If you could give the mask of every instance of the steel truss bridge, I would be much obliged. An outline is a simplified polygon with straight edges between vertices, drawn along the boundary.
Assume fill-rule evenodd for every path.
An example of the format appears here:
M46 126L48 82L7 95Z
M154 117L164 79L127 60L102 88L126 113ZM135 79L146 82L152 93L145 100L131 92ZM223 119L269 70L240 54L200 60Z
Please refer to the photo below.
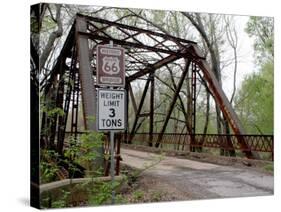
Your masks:
M55 121L51 121L47 113L43 111L41 122L41 129L50 128L48 135L42 129L40 136L40 148L51 146L61 155L66 147L66 135L70 134L76 138L80 135L78 127L78 110L80 102L82 103L85 130L96 131L96 125L94 121L86 117L96 117L96 91L98 87L95 83L96 69L96 58L95 47L100 44L108 44L111 40L115 45L119 45L126 49L126 70L127 110L131 101L134 113L134 121L125 132L117 136L115 148L117 164L119 164L120 157L120 143L147 145L156 148L160 148L166 145L172 145L178 150L191 151L201 151L205 148L216 148L231 152L239 151L246 157L252 159L259 159L259 152L270 152L273 158L273 136L259 135L246 135L242 125L221 87L215 75L195 42L176 37L153 30L147 30L128 25L122 23L129 15L114 21L78 14L70 30L59 55L52 69L47 76L40 80L39 89L47 99L54 103L54 107L63 109L64 113L55 117ZM198 78L200 79L216 102L232 130L234 135L220 135L196 134L196 92ZM161 128L155 134L155 83L157 72L170 71L170 64L178 64L182 69L178 80L173 82L173 95L166 112ZM177 101L184 108L184 103L180 93L185 79L190 79L191 97L190 111L183 110L182 114L184 118L187 132L182 134L166 133L166 129ZM135 94L132 87L132 83L137 80L145 80L141 98L138 104L135 99ZM31 59L34 69L38 71L38 56L31 40ZM149 119L149 129L147 133L138 132L144 118ZM109 161L99 160L100 165L105 167L105 175L108 174ZM144 102L149 95L149 111L144 112ZM100 151L104 153L109 151L108 142L105 142L104 147ZM71 122L70 132L66 132L67 121ZM119 174L119 165L115 171Z

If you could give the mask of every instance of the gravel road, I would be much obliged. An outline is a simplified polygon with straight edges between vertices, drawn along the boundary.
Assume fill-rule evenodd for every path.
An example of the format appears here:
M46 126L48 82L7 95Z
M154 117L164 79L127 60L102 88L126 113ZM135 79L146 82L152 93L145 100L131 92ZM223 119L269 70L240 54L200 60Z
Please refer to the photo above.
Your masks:
M121 154L123 159L122 163L132 167L141 169L152 164L157 164L151 168L146 170L142 175L151 178L161 179L161 184L163 181L163 187L170 187L182 194L187 194L188 199L205 199L214 198L237 197L273 195L274 189L274 181L273 176L266 173L257 171L252 169L231 167L232 166L224 166L184 159L174 158L176 157L161 156L156 154L121 148ZM178 199L185 199L184 195Z

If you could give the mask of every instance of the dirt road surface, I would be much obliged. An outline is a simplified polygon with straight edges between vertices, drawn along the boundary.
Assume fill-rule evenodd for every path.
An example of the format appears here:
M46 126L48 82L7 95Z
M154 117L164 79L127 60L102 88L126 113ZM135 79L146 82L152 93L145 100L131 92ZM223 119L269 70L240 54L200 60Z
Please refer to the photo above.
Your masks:
M122 163L135 168L142 169L155 163L156 165L144 171L142 175L147 179L154 180L158 188L164 189L167 192L174 192L175 200L202 199L216 198L235 197L255 196L272 195L274 188L273 176L264 172L260 172L246 167L244 168L217 165L209 163L201 162L185 159L181 159L173 157L163 156L156 154L121 148L121 154L123 159ZM149 185L147 189L152 189L153 185Z

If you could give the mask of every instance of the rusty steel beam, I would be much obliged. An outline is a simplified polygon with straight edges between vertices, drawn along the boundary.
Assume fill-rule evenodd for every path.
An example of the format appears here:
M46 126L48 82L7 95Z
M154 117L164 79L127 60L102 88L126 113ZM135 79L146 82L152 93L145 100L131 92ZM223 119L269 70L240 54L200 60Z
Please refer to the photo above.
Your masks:
M196 65L193 61L191 65L192 65L191 80L191 96L192 102L191 121L192 126L191 131L192 129L191 133L190 150L191 152L195 152L196 150L197 149L193 146L196 144L195 136L196 130Z
M104 28L101 29L96 26L92 23L91 22L87 22L88 26L87 28L90 32L94 34L98 32L100 32L104 35L109 38L111 38L111 36L105 32L105 29L108 27ZM88 27L91 26L95 28L96 30L93 31Z
M130 34L128 32L127 36L128 35L127 37L122 40L127 40L131 38L135 40L135 36L139 35L140 34L142 33L140 32L136 32L138 33ZM141 43L141 42L136 39L137 41ZM125 34L126 34L126 33L125 32Z
M152 72L151 75L150 95L150 111L149 116L150 114L149 122L150 120L149 125L149 146L152 146L152 142L153 138L152 134L153 132L154 116L154 97L155 85L155 81L154 76L155 72Z
M136 61L133 62L137 63L137 62L143 65L145 64L144 61L143 62L140 58L139 60L135 55L132 54L134 53L126 52L126 56L127 55Z
M143 113L139 114L139 117L146 117L150 116L150 112L145 112L147 113Z
M183 101L180 95L179 96L180 105L182 109L183 110L181 110L185 118L185 122L186 122L185 124L188 131L189 132L191 133L191 126L189 126L188 117L187 113L185 109ZM158 77L156 76L157 79L161 82L165 84L168 88L172 89L173 93L176 90L177 86L173 78L172 79L172 86L174 87L171 87L165 82ZM171 74L172 72L172 71L170 67L169 67L167 63L165 66L169 71ZM163 56L161 54L157 53L158 56L163 59Z
M154 35L172 41L177 41L182 42L188 44L196 44L196 42L180 38L169 35L162 33L157 32L144 29L139 28L132 26L127 25L111 21L95 17L88 16L81 14L77 14L77 17L84 17L89 20L100 23L105 24L112 26L119 27L123 29L126 29L139 32L146 34Z
M203 136L206 141L203 143L196 143L193 147L200 148L214 148L219 149L223 148L227 151L234 150L240 151L247 150L242 148L239 142L239 137L243 137L246 142L252 151L268 153L268 159L273 161L274 143L274 139L273 135L245 135L223 134L195 134L196 140L202 140ZM185 145L189 145L191 141L189 133L164 133L162 141L163 144L170 144L174 145L175 144L184 146ZM134 139L138 141L138 145L146 145L149 140L149 133L136 133ZM152 135L155 141L160 135L160 133L153 133ZM233 145L229 147L227 140L228 138L232 141ZM183 137L185 138L179 144L179 140ZM162 148L170 148L166 146Z
M236 135L245 135L245 132L239 119L228 100L219 83L211 69L206 61L198 59L196 62L197 64L200 68L204 75L204 79L208 82L208 86L213 95L221 110L222 111L233 130ZM239 142L242 148L244 153L247 157L248 158L257 158L258 156L259 155L254 155L248 147L242 136L238 136ZM198 47L194 45L193 44L194 53L200 56L202 54Z
M96 131L96 126L94 122L89 120L89 118L92 118L96 116L96 93L92 76L92 72L89 59L90 58L89 51L89 47L87 38L80 36L78 32L77 35L77 45L78 49L79 67L79 72L81 84L81 88L83 101L83 106L85 125L85 129L90 130ZM78 16L76 20L76 32L79 31L86 31L86 21L85 19Z
M72 105L71 122L71 134L73 137L73 134L76 142L77 136L78 126L78 122L79 104L79 75L78 71L75 66L74 70L74 81L72 97Z
M182 57L185 55L181 52L181 50L176 51L172 51L164 49L158 48L151 46L146 45L139 43L122 40L116 38L108 37L100 36L102 35L93 34L86 32L79 31L79 34L93 40L99 40L107 42L111 41L115 44L123 46L129 46L131 47L145 49L154 52L160 52L165 54L169 54L178 55Z
M204 75L205 80L208 82L208 86L217 102L219 104L220 108L228 120L232 127L233 131L237 134L245 134L244 130L238 118L227 99L227 98L222 90L222 89L215 77L213 73L208 65L205 61L197 61L197 63Z
M143 43L134 37L134 35L137 35L141 33L142 32L138 32L133 35L132 35L121 28L119 27L117 27L117 29L127 35L128 36L123 39L121 39L125 41L128 40L130 38L131 38L138 43L142 45L145 45Z
M130 83L128 83L128 90L131 98L132 104L135 114L137 114L137 107L135 99L132 88Z
M167 65L167 64L172 62L180 58L179 56L174 55L170 55L159 61L136 73L128 77L128 81L130 82L151 72L162 67L163 66Z
M154 45L154 47L158 46L158 45L163 47L170 51L172 51L169 47L164 45L163 43L164 43L168 40L164 39L161 41L159 41L149 34L146 35L153 40L158 44Z
M166 128L175 104L178 97L183 83L188 72L189 66L191 62L192 61L188 60L186 62L185 68L182 74L176 90L175 91L173 98L168 110L167 115L165 119L164 123L156 143L155 146L158 147L159 147L161 141L163 137L163 133L165 132Z
M64 102L65 84L64 77L65 71L63 68L63 66L64 60L61 60L61 65L60 76L58 88L57 94L57 98L56 107L64 110ZM58 117L58 124L57 141L57 150L61 155L62 153L63 146L63 142L61 139L61 135L60 131L63 118L63 115L59 115L61 116L55 115L57 116L59 116L55 118L57 119ZM56 132L56 127L57 129L56 125L53 132L55 134Z
M126 97L126 104L125 111L126 109L125 123L127 123L126 126L125 132L124 132L126 143L128 143L128 139L129 125L129 96L128 92L130 92L130 85L131 87L130 82L129 84L125 78L125 90L127 91L127 95L125 95ZM135 112L136 114L136 109Z
M150 82L150 81L151 80L147 80L147 82L146 82L142 97L140 101L139 105L135 118L133 126L130 134L130 138L129 143L131 143L131 141L136 130L139 117L140 117L140 113L145 99L146 95ZM150 72L149 79L151 79L150 78L152 74Z
M191 88L192 92L192 134L195 134L196 132L196 80L197 82L196 74L197 68L195 63L192 63L192 71L191 75L192 75L191 79L192 83L191 81L192 90Z
M81 85L81 92L82 96L84 121L85 129L91 131L96 131L96 123L94 119L96 116L96 92L92 75L92 72L89 58L90 58L89 52L89 48L88 39L82 36L77 32L86 31L87 27L85 18L77 16L76 20L76 39L78 51L79 67L79 73ZM100 154L94 162L96 167L103 167L103 148L98 148L96 151Z

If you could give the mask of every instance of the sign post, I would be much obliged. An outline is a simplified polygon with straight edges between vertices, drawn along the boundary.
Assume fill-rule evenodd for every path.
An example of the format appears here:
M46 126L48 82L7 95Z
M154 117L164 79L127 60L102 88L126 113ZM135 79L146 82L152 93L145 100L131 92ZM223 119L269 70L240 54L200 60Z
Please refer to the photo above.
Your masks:
M109 45L97 45L97 65L96 63L97 70L97 85L102 86L110 86L110 89L102 88L98 89L97 126L98 131L110 131L110 148L111 162L110 171L112 186L112 204L116 203L115 202L115 196L114 183L115 169L114 158L115 160L114 151L114 131L121 131L125 130L126 123L125 114L125 99L126 94L125 90L119 90L113 89L113 87L125 87L125 60L124 54L125 50L120 47L113 47L113 43L111 41Z
M114 156L115 158L114 151L114 131L111 130L110 133L110 143L111 159L111 164L110 171L112 186L112 204L115 204L115 190L114 188L115 184L114 186L115 178L114 180L115 173L115 169Z

